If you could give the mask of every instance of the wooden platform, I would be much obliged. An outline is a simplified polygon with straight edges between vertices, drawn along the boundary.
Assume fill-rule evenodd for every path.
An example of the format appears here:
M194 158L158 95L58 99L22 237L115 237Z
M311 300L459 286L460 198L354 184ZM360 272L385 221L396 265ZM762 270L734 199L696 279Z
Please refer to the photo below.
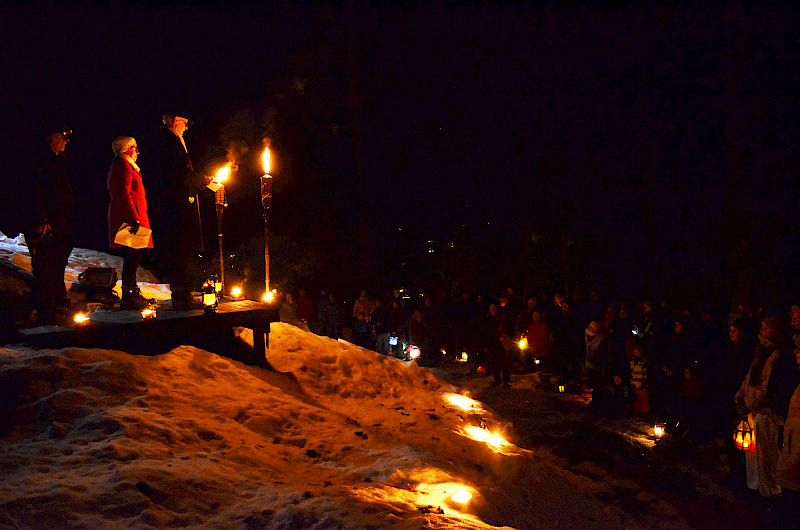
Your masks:
M140 311L126 310L101 310L90 313L90 322L74 327L43 326L19 331L24 341L34 347L61 348L69 346L114 349L133 353L153 355L163 353L181 344L186 344L227 350L214 352L268 368L265 355L268 339L270 323L278 321L278 308L274 305L248 300L221 302L216 313L206 313L201 309L181 311L171 309L169 302L157 308L156 318L143 319ZM254 333L254 346L249 359L234 342L233 328L240 326L250 328Z

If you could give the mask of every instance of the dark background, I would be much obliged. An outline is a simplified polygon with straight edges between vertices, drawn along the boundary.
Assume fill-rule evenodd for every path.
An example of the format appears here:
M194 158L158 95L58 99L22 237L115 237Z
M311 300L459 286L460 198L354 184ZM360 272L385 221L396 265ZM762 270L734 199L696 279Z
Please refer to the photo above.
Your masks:
M21 231L17 219L29 200L20 193L39 119L64 118L75 130L68 151L80 213L78 246L107 250L105 174L112 157L110 141L122 133L136 137L142 152L139 161L148 191L148 157L163 111L184 108L196 122L185 137L197 166L212 172L230 156L238 161L225 214L225 247L235 255L237 274L263 278L263 225L258 183L260 151L265 140L272 146L275 193L271 215L271 275L291 287L334 288L349 297L361 286L425 289L437 284L484 291L512 284L527 291L598 287L607 294L667 297L699 304L747 291L764 303L779 304L800 295L797 207L798 12L780 4L762 6L739 2L704 8L589 2L570 9L556 4L473 4L467 7L441 2L401 7L380 3L293 7L268 3L254 8L236 3L37 3L2 6L2 117L0 169L5 188L0 229L9 236ZM213 207L206 204L209 245L215 250Z

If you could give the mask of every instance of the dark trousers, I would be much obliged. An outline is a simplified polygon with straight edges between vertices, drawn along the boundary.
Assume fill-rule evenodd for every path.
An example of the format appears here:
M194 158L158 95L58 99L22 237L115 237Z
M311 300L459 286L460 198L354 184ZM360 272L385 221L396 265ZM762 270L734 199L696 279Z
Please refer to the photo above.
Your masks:
M121 253L124 259L122 273L122 289L123 293L137 288L136 274L142 258L143 253L143 249L135 249L128 247L121 247Z
M510 383L510 363L507 351L502 348L496 348L490 352L490 360L491 370L494 381L498 385L502 383Z
M37 310L39 318L43 323L54 323L56 309L67 304L67 298L64 280L64 274L73 246L72 238L68 236L62 236L49 234L42 237L32 234L25 234L31 256L31 263L34 280L32 297L34 306Z

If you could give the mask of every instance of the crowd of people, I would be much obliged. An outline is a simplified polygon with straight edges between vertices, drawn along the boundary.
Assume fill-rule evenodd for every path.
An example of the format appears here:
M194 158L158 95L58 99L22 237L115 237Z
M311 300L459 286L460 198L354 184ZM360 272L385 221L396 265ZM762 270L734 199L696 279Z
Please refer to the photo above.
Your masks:
M773 499L782 494L796 503L800 482L800 305L773 315L741 303L722 316L709 308L691 310L645 300L604 300L598 291L591 291L585 299L577 292L570 296L538 294L523 303L510 288L486 299L466 293L426 295L415 301L390 291L373 299L364 289L351 305L338 303L334 295L324 291L316 298L302 290L292 312L314 332L338 339L349 332L348 340L386 355L402 357L402 345L415 345L421 352L419 364L435 365L447 356L459 357L468 354L474 374L491 373L493 386L511 385L511 372L534 370L547 373L568 391L591 391L590 411L611 418L638 415L663 419L668 433L701 444L724 440L730 457L732 486L741 478L741 487ZM736 449L732 434L742 420L754 431L755 444L744 454Z

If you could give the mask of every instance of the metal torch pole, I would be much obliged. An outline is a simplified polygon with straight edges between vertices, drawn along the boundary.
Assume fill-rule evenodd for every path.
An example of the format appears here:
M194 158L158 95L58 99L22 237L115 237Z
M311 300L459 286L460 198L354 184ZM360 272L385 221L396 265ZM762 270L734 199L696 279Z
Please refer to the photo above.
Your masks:
M265 240L264 245L265 269L265 283L266 293L269 293L270 287L269 258L269 210L271 205L272 193L272 186L273 176L266 174L261 177L261 190L262 204L264 211L263 215L264 223L264 236Z
M222 236L222 220L224 208L226 205L226 198L224 186L221 186L215 193L215 197L217 220L218 243L219 249L220 274L221 292L225 292L224 267L224 258Z

